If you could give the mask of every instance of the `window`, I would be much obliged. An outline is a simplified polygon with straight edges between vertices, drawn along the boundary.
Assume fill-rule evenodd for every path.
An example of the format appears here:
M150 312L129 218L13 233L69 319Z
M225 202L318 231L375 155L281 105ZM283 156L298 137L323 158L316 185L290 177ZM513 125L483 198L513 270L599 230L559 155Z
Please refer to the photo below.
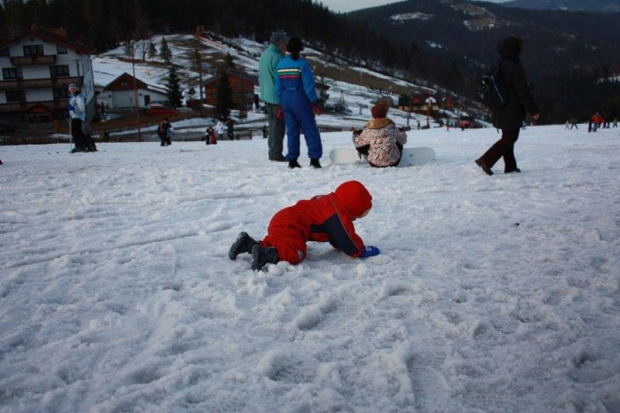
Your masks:
M19 80L23 79L23 77L22 68L3 68L2 71L4 80L18 79Z
M65 87L61 87L63 88L53 88L53 99L55 102L64 99L68 99L69 97L69 93L67 88Z
M0 49L0 56L3 57L9 57L10 55L10 49L8 47L4 47L6 48Z
M57 66L50 66L50 73L52 78L61 77L66 77L70 76L69 67L68 65L59 65Z
M44 45L25 45L27 46L23 46L24 54L24 56L40 56L44 55L43 46Z
M25 102L25 92L22 90L9 90L11 91L6 91L6 98L7 102Z
M57 54L67 54L67 48L59 45L57 45Z
M50 114L46 113L31 113L29 114L28 115L28 123L51 123L52 121Z

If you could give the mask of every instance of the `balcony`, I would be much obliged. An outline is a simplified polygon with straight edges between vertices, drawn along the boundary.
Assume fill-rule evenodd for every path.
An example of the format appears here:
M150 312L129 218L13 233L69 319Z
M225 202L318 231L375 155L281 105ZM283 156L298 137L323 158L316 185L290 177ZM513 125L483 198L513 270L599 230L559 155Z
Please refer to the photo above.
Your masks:
M78 85L83 85L83 77L79 76L80 77L58 77L43 79L13 79L0 81L0 91L16 89L28 89L47 88L66 87L71 83L75 83Z
M10 57L12 66L18 67L22 66L41 65L52 65L56 63L57 55L34 55L30 56Z
M44 105L49 108L53 110L58 109L66 109L68 104L68 99L60 99L56 101L25 102L27 101L20 102L16 102L6 103L0 104L0 113L15 112L23 112L27 111L35 105L39 104Z

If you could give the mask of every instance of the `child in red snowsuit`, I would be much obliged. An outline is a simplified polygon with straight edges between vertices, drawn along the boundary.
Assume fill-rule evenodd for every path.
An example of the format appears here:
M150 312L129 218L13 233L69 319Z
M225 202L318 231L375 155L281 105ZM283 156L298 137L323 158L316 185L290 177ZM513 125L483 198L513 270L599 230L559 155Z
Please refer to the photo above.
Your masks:
M307 248L306 241L329 242L335 247L353 258L364 258L380 254L378 247L365 246L362 240L355 232L353 221L366 215L372 207L372 197L364 185L357 181L347 181L339 186L334 192L324 195L319 195L307 200L303 200L276 213L269 223L267 236L261 241L257 242L245 232L241 232L229 250L229 258L234 261L238 255L245 252L252 254L252 269L259 270L266 264L284 261L294 264L301 262L306 256Z

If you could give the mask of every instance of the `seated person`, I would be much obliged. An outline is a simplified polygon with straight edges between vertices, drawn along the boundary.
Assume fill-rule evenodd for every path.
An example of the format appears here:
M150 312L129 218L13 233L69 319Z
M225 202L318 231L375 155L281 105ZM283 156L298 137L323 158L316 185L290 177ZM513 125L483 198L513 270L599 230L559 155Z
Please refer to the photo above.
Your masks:
M396 166L400 161L402 154L403 147L407 140L406 133L396 128L394 122L387 117L388 105L381 103L374 106L371 110L373 118L364 127L362 131L355 131L353 134L353 142L358 152L363 155L366 155L370 165L376 167L383 167Z

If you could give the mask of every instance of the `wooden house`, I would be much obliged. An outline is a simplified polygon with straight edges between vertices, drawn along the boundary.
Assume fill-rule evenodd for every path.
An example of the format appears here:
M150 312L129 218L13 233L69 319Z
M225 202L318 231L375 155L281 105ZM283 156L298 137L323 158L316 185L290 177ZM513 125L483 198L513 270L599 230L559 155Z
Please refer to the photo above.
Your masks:
M46 30L40 29L33 25L30 29L0 44L0 67L2 74L0 81L0 115L9 115L25 126L48 128L55 122L67 118L68 92L68 85L74 83L79 85L87 107L87 121L96 113L95 92L90 50L80 43L68 39L65 29Z

